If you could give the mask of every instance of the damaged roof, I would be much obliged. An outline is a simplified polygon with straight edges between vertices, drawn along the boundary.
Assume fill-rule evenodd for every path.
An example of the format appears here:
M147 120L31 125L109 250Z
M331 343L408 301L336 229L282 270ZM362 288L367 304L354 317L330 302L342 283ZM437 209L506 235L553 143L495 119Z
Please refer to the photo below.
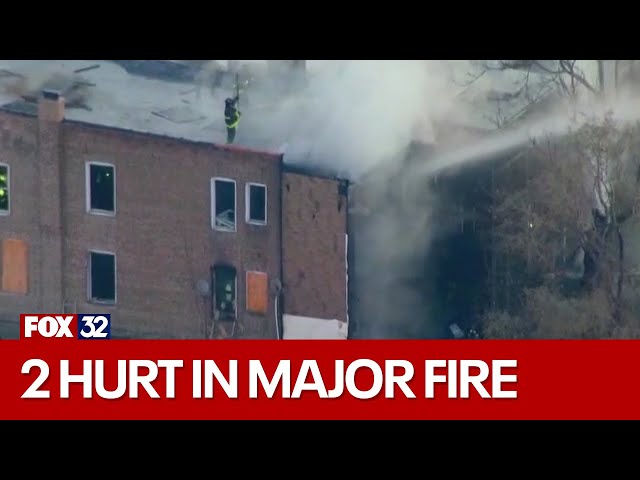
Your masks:
M223 112L225 98L233 94L233 90L225 85L217 87L197 81L194 67L174 61L34 60L0 60L0 103L3 109L33 114L37 112L36 98L42 89L55 90L62 94L66 100L65 119L202 142L226 143L226 133ZM243 109L243 128L239 129L236 143L252 148L277 152L283 142L262 138L254 126L268 120L268 110L247 107Z
M225 144L227 139L224 121L224 99L234 94L235 76L204 68L206 61L150 60L0 60L0 108L31 115L37 115L37 98L41 90L48 89L62 93L66 103L65 117L70 120L199 142ZM318 138L309 138L309 130L322 133L325 129L320 119L313 117L305 125L299 118L309 118L308 111L317 99L293 96L281 97L267 79L260 77L241 98L242 124L237 133L235 145L257 150L284 154L285 163L304 167L308 173L337 178L351 178L350 171L339 171L330 165L340 165L339 159L322 163L319 158L329 154L315 144ZM508 119L518 118L535 98L514 94L523 92L524 84L538 95L547 92L543 76L514 71L498 72L493 71L459 88L459 99L471 107L470 114L465 116L466 126L484 131L496 129L496 114ZM452 62L452 81L469 71L470 63L466 61Z
M235 75L223 74L219 76L202 68L203 61L147 60L0 60L0 109L37 116L37 99L42 90L53 90L65 97L65 119L196 142L226 144L226 127L224 121L224 99L235 94ZM242 128L238 129L235 145L242 148L273 153L287 153L284 162L297 165L302 163L307 174L340 179L347 175L308 161L304 144L298 145L296 115L285 116L276 114L273 107L280 98L274 98L274 88L252 88L249 92L241 95ZM299 116L305 107L304 103L288 102L288 108Z

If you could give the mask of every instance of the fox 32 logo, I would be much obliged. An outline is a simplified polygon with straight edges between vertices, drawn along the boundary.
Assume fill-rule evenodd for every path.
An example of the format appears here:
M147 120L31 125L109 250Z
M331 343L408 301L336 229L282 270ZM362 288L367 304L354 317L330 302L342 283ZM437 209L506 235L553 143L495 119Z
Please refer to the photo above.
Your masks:
M110 339L111 337L111 321L110 314L78 314L78 339L84 340L85 339L97 340Z

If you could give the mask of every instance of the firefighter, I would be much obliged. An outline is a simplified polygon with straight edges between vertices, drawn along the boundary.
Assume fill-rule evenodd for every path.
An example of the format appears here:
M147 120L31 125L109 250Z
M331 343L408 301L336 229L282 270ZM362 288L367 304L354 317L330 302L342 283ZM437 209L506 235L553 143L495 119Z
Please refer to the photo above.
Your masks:
M225 101L225 122L227 129L227 143L231 145L234 141L237 127L240 121L241 113L237 108L237 103L239 98L236 94L236 98L227 98Z

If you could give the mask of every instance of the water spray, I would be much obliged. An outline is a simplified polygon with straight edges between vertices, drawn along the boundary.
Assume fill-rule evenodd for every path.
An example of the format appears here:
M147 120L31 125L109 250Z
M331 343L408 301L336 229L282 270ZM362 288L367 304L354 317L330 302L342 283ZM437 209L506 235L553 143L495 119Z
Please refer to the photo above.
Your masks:
M627 99L619 101L609 107L597 106L592 106L589 112L581 112L573 118L567 113L556 113L534 121L526 122L518 127L495 132L473 144L457 149L445 152L423 164L414 172L416 177L432 176L448 169L494 158L498 155L505 154L521 148L536 139L560 137L596 118L601 118L610 113L613 119L623 123L637 122L640 118L640 99Z

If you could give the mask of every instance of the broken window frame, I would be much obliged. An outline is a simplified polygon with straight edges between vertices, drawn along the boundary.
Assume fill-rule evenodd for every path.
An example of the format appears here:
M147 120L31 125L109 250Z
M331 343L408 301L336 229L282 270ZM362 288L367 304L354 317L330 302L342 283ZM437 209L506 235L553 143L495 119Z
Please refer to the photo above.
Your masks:
M265 184L255 183L247 183L245 187L245 219L247 223L254 225L265 226L267 223L267 187ZM254 187L262 188L264 192L264 220L255 219L251 218L251 188Z
M11 209L11 178L10 165L5 163L0 162L0 169L6 169L6 175L7 179L6 183L7 187L7 205L6 209L0 207L0 216L9 216Z
M85 175L86 208L86 212L90 214L106 216L116 216L116 202L117 198L116 193L117 188L116 181L116 168L114 164L95 161L86 162ZM111 168L113 177L113 189L112 193L113 199L113 210L96 209L92 208L92 179L91 174L92 166Z
M212 229L220 232L235 233L237 230L237 185L235 180L229 178L219 177L213 177L211 180L211 225ZM223 226L225 225L219 225L217 221L218 219L216 213L217 206L216 203L216 186L217 182L233 184L233 221L229 220L228 223L233 225Z
M212 267L213 299L213 306L214 316L217 321L234 321L237 319L238 309L238 269L232 265L226 264L217 264ZM219 307L219 282L223 279L219 278L220 272L225 272L225 271L233 274L233 299L231 300L232 310L227 309L222 311Z
M87 270L87 299L90 303L110 305L115 305L117 302L117 261L116 254L113 252L93 249L88 251ZM93 255L104 255L113 257L113 299L96 298L94 295L93 274Z

